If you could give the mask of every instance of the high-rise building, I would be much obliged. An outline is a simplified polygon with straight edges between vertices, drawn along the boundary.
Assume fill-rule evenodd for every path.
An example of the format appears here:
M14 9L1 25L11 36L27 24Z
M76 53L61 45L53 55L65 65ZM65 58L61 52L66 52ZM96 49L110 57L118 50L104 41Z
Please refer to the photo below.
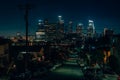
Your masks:
M46 18L44 21L40 20L39 19L38 26L39 27L38 30L36 32L36 39L40 41L51 41L55 39L56 39L56 28L57 24L55 23L49 23L49 22Z
M57 36L56 32L57 34L56 28L57 24L55 23L50 23L46 25L45 26L46 39L47 41L51 41L55 39L56 39L56 34Z
M64 20L62 20L62 16L58 16L58 20L59 20L57 24L57 39L62 40L60 39L64 38L65 28L64 24Z
M104 36L112 36L114 31L112 29L104 28Z
M82 34L83 30L83 25L84 24L80 23L76 26L76 33L81 34Z
M58 20L57 31L60 33L64 33L64 20L62 20L62 16L58 16L58 18L59 22Z
M71 33L73 32L73 22L71 21L69 21L68 30L67 28L68 31L66 32Z
M88 22L88 26L87 31L88 37L94 37L95 32L95 28L93 20L89 20Z
M36 41L46 41L46 37L45 28L44 24L42 20L38 20L38 30L36 32Z

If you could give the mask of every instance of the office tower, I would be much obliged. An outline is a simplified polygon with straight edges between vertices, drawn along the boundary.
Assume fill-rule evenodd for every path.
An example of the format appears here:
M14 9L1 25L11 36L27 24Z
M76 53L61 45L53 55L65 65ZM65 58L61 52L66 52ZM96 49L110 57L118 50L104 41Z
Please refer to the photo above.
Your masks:
M114 32L112 29L104 28L104 36L112 36Z
M84 24L80 23L76 26L76 33L81 34L82 34L83 30L83 25Z
M94 22L91 20L88 21L88 26L87 30L88 34L87 32L88 36L89 37L94 37L95 33L95 29Z
M73 32L73 22L71 21L69 21L68 28L67 30L69 30L66 32L71 33Z
M56 32L57 34L56 28L57 24L55 23L49 23L46 25L45 26L46 39L48 41L52 41L56 39L56 34L57 36Z
M62 16L58 16L58 21L59 19L57 26L57 28L58 32L63 33L64 33L64 20L62 20Z
M45 31L44 24L42 20L38 20L38 30L36 32L36 40L39 41L46 41L46 36Z
M60 39L64 38L65 29L64 26L64 20L62 20L62 16L58 16L58 20L59 20L57 24L57 39L62 40Z

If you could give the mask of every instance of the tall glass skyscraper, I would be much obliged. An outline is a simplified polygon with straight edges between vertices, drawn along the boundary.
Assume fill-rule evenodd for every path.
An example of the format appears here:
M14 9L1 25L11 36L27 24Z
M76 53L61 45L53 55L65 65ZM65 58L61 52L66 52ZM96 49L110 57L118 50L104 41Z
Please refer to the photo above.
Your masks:
M88 27L87 31L88 29L87 33L88 31L88 36L90 37L94 37L95 33L95 29L94 22L93 20L89 20L88 23Z

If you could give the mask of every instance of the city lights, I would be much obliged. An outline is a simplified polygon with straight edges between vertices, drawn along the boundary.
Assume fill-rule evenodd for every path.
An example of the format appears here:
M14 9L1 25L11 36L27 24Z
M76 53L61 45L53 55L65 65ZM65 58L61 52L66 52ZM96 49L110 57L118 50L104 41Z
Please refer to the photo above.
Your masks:
M13 1L8 0L6 1L4 0L0 2L1 7L0 8L1 12L0 17L0 80L118 80L120 77L120 19L120 6L118 2L114 0L110 1L102 0L104 1L90 0L61 0L59 1L55 0L51 1L47 0L11 0Z

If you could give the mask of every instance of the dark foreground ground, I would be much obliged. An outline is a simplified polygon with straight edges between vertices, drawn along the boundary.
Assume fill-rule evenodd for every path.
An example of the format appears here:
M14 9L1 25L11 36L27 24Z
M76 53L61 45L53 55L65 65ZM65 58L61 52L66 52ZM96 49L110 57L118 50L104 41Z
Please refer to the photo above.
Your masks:
M49 72L38 77L31 79L34 80L83 80L83 74L79 66L77 65L65 65L61 66L57 68L56 69Z

